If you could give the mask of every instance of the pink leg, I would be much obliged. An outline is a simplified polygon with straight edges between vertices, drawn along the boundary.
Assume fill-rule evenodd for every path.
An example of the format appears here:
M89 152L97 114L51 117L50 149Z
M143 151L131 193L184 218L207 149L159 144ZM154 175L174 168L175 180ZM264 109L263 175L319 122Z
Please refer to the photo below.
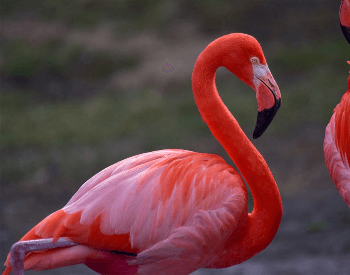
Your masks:
M52 237L47 239L42 239L25 241L21 241L14 244L11 249L11 261L10 259L11 266L15 275L24 275L24 258L27 253L30 252L63 247L68 247L78 245L78 244L67 240L63 238L59 238L57 242L53 243Z

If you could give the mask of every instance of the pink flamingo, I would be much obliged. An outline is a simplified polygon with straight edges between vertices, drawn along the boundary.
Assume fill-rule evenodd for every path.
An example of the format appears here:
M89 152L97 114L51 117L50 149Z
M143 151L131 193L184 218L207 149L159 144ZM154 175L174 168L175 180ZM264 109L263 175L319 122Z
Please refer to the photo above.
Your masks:
M163 150L138 155L119 162L103 170L82 185L66 206L50 215L38 224L11 248L3 275L9 274L12 268L16 275L30 269L42 270L83 263L100 274L160 274L175 275L188 274L200 268L223 268L242 263L267 247L277 232L282 216L282 206L279 191L270 169L264 159L244 133L235 119L220 98L215 85L215 75L217 67L224 66L255 90L258 103L258 114L254 137L259 137L266 129L275 115L281 103L280 91L267 65L261 46L255 38L245 34L235 33L218 38L207 46L197 59L192 76L193 93L201 116L238 168L241 175L219 156L182 150ZM250 187L254 202L253 212L248 213L248 193L243 177Z
M340 21L341 28L344 35L348 42L350 43L350 0L342 0L340 7L339 13Z
M331 177L344 201L350 206L350 166L349 168L350 160L350 74L348 80L348 91L342 96L341 101L336 107L333 112L333 114L326 129L324 143L324 152L326 164Z

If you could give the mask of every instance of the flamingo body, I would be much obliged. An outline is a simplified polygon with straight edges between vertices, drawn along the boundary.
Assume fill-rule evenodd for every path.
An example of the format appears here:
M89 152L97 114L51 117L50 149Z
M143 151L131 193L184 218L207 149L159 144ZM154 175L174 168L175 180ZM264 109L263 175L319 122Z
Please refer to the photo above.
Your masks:
M225 66L256 91L259 111L254 136L259 137L266 129L280 106L281 96L278 87L269 70L260 45L253 37L243 34L230 34L217 39L208 45L198 58L192 74L193 93L200 113L214 135L240 170L241 174L217 155L180 150L163 150L138 155L119 162L103 170L86 182L63 208L45 218L24 236L17 244L30 240L48 241L53 245L63 239L75 242L73 246L39 250L27 253L24 259L24 270L33 269L40 270L56 268L68 265L83 263L100 274L137 274L150 275L165 274L174 275L189 274L199 268L222 268L241 263L263 250L274 238L282 218L282 207L280 195L274 179L264 159L246 136L237 122L222 101L215 88L215 72L218 67ZM254 201L254 210L248 214L248 193L243 177L250 187ZM11 273L10 262L14 257L9 254L3 275Z
M164 270L164 274L183 274L180 269L184 265L184 261L197 262L196 271L203 263L210 265L220 264L220 255L215 259L210 254L210 262L206 252L214 249L210 240L214 238L224 246L228 238L234 238L235 227L246 223L247 209L247 192L244 182L239 174L219 156L180 150L162 150L135 156L119 162L103 170L85 183L62 209L50 215L31 230L21 240L44 238L55 238L64 237L85 246L93 247L97 251L102 250L119 251L138 254L137 262L150 261L149 257L157 256L156 261L171 261L171 268L175 263L173 258L180 254L176 271ZM28 268L40 269L40 258L34 252L27 257ZM116 255L111 252L110 258L126 258ZM175 241L177 246L169 250ZM56 254L52 253L52 258L57 258ZM207 232L210 227L213 232ZM145 268L152 270L146 264Z
M350 166L349 168L350 160L350 75L348 81L348 90L342 97L340 102L336 107L331 118L326 130L324 144L324 151L326 164L331 177L341 195L350 208Z
M350 0L342 0L339 11L340 23L342 31L344 35L348 42L349 44L350 42Z

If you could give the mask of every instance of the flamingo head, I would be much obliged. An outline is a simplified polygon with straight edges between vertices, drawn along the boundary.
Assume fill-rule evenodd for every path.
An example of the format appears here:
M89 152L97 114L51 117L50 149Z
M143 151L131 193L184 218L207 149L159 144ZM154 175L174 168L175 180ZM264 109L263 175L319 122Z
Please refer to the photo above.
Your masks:
M252 36L244 34L230 34L230 42L231 46L225 47L227 49L223 64L225 67L237 76L244 82L255 90L258 104L258 115L255 129L253 133L253 138L256 139L262 135L272 121L281 104L281 94L279 88L270 71L263 53L263 51L258 41Z

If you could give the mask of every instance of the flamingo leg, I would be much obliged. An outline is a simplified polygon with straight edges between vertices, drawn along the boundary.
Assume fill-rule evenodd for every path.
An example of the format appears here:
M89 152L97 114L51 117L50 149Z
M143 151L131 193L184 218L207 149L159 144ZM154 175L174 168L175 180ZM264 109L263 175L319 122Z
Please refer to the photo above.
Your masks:
M15 275L24 275L24 258L26 254L30 252L43 250L57 248L74 246L79 244L70 241L63 238L59 238L57 242L53 243L52 237L47 239L41 239L25 241L21 241L14 244L11 248L11 261L10 259L11 266Z

